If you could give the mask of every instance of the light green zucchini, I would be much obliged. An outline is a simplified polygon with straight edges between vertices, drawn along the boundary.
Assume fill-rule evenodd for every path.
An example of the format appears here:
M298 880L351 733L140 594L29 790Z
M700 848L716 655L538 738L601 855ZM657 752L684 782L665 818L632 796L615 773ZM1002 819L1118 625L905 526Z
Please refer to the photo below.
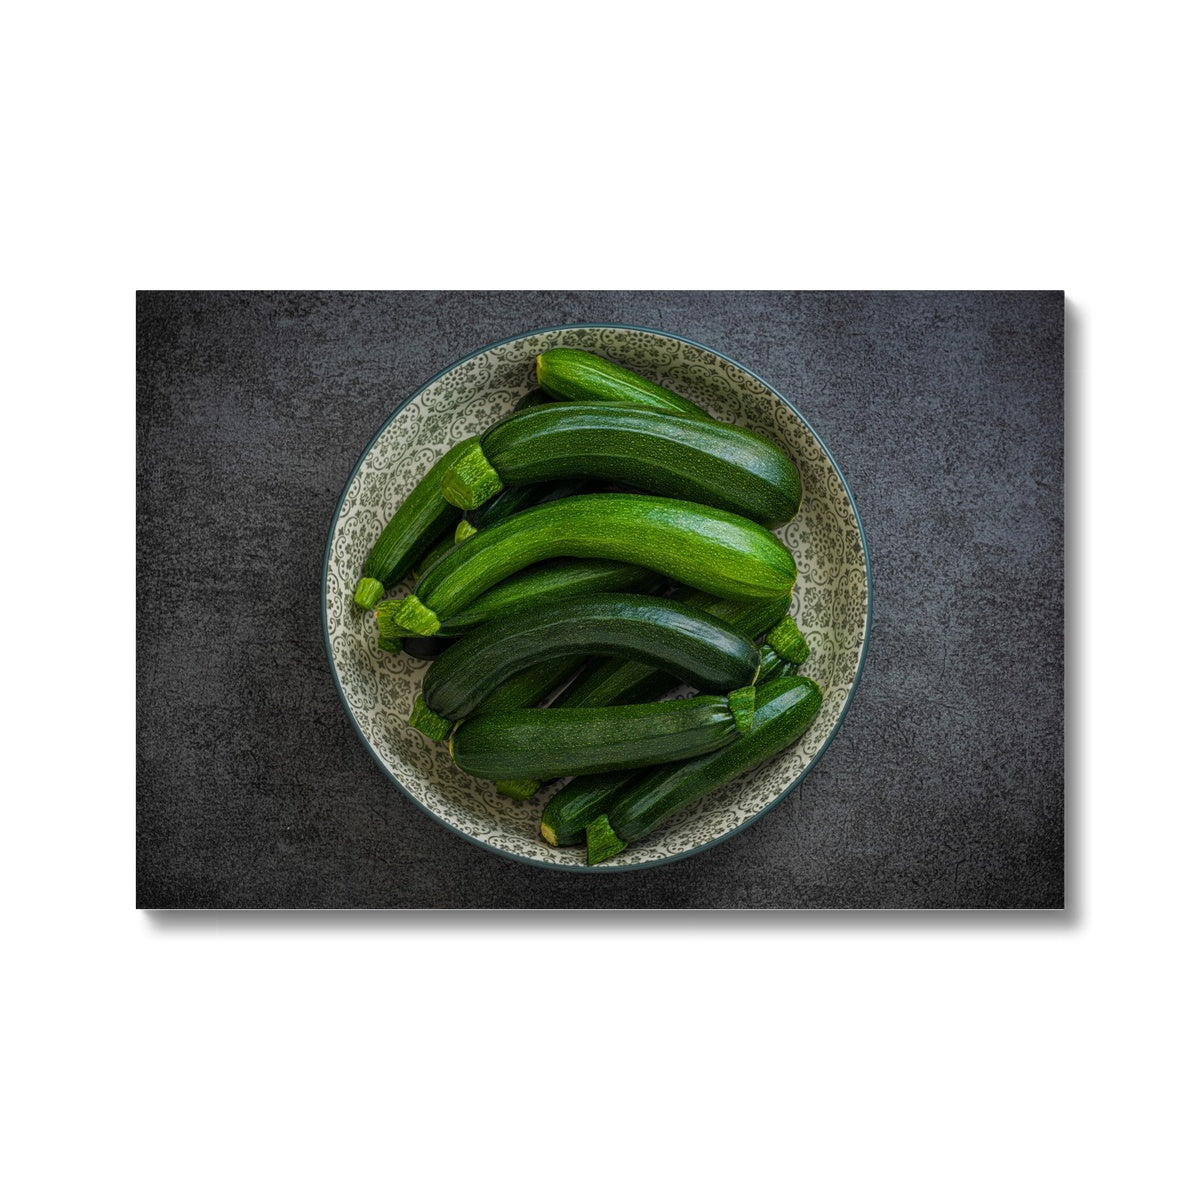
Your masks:
M415 634L432 635L485 591L524 567L554 557L604 558L634 564L715 595L748 600L790 595L796 579L796 566L787 547L769 531L743 517L687 501L621 493L579 495L537 506L504 519L465 541L436 562L418 582L412 594L389 611L389 637Z

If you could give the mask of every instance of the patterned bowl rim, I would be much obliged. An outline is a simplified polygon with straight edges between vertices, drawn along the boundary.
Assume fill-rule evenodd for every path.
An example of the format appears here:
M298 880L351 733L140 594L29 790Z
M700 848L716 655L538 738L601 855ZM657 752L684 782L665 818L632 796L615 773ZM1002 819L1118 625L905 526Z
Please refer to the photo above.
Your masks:
M851 707L865 667L871 633L873 610L873 582L866 535L854 497L838 464L815 429L794 404L754 371L714 348L683 336L644 326L598 322L581 322L537 328L500 339L478 348L440 370L418 387L385 418L365 447L351 471L333 513L322 566L322 593L321 612L327 663L344 710L355 733L388 780L425 815L472 845L512 861L545 869L597 875L596 868L581 864L552 862L531 858L492 845L475 837L436 814L420 802L395 778L362 730L345 693L335 664L329 629L328 594L327 584L335 535L346 498L372 448L399 413L445 375L482 354L527 337L576 330L615 330L646 333L690 346L715 356L751 377L802 420L831 465L849 501L863 550L866 591L866 609L864 635L856 670L841 713L819 750L791 783L760 810L725 833L669 857L621 865L606 865L605 874L645 869L679 861L713 847L741 832L773 809L796 789L833 743Z

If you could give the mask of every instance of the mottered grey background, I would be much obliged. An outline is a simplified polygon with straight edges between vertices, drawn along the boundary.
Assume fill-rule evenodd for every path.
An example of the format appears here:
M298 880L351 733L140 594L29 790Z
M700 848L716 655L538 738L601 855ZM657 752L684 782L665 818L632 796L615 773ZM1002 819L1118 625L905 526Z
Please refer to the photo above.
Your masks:
M1063 296L1062 292L886 293L744 292L142 293L137 299L137 904L143 908L1056 908L1064 905L1063 520ZM667 866L595 877L519 864L490 854L440 826L404 797L375 765L342 710L325 656L321 621L322 563L333 511L361 451L394 408L439 370L491 342L537 327L584 321L644 325L702 342L746 365L796 404L839 462L863 520L873 575L874 615L865 673L840 733L800 788L747 830L707 851Z

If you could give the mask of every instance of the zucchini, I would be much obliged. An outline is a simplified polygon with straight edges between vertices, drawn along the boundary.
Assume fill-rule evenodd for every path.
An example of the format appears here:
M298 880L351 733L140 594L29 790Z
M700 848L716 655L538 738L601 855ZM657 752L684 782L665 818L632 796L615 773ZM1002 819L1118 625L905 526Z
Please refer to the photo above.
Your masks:
M805 676L775 680L756 689L755 708L751 729L732 744L686 762L635 776L627 789L612 802L606 814L598 816L587 826L588 865L596 865L632 842L644 838L677 811L748 772L798 740L814 720L823 698L820 685Z
M658 698L678 684L678 678L648 662L631 659L602 658L583 670L553 702L555 707L595 707L646 702ZM725 622L745 638L753 638L786 622L790 595L759 601L735 601L712 596L693 589L684 589L671 598ZM545 780L510 780L508 794L525 798L532 797ZM762 680L761 666L756 683ZM779 657L771 650L773 658Z
M496 584L455 614L446 618L437 632L443 638L459 637L486 623L541 604L579 596L583 597L612 592L650 592L663 589L665 581L652 571L636 565L601 559L563 559L550 560L519 572ZM410 635L401 618L406 600L382 601L376 610L381 645Z
M620 770L588 775L578 775L563 786L544 806L541 818L540 832L543 839L553 846L570 846L585 842L589 825L608 810L624 791L628 790L638 775L637 771Z
M653 765L707 754L729 744L752 725L755 688L746 686L725 696L703 696L646 704L574 709L528 708L477 714L456 726L449 741L450 754L461 769L478 777L500 780L536 776L578 775Z
M461 515L444 497L442 487L445 476L472 447L469 441L455 445L439 459L416 485L386 525L366 559L354 595L355 604L364 609L372 609L388 589L400 583L446 531L452 528Z
M798 572L788 548L773 533L742 517L688 501L622 493L596 493L549 502L510 516L456 546L429 569L406 599L387 609L390 626L386 636L433 635L483 593L522 568L555 556L614 559L643 567L713 594L734 599L762 599L791 594Z
M564 347L549 349L538 356L536 366L538 382L541 389L559 401L637 404L668 412L707 419L710 415L697 405L633 372L587 351Z
M409 724L436 741L446 737L455 722L465 719L505 680L539 662L573 653L631 659L709 692L728 692L754 684L759 668L759 647L724 621L678 601L630 594L610 594L549 604L491 622L456 643L429 667Z
M581 655L544 660L533 664L513 675L482 699L475 711L481 713L531 707L542 701L575 674L587 659Z
M534 407L498 421L476 439L468 439L464 453L441 479L444 497L468 511L508 486L577 477L606 480L658 495L693 501L735 513L768 527L783 525L796 515L802 500L801 478L789 456L773 442L738 426L627 405L567 404Z

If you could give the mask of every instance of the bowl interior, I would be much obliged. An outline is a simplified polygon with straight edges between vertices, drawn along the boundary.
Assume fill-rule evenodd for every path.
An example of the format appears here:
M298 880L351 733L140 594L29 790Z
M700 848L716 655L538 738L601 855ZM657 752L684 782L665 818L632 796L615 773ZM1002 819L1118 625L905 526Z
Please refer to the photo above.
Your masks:
M869 578L865 545L854 505L834 461L801 416L755 375L713 351L662 332L607 326L557 328L524 335L484 349L443 372L393 413L373 440L350 479L331 531L326 563L325 618L330 660L348 713L385 773L433 817L490 850L542 865L602 871L657 864L707 847L749 824L793 788L835 734L852 695L865 653L869 619ZM535 383L535 356L554 345L591 350L677 391L720 419L736 423L773 439L790 453L801 474L805 496L797 518L777 532L796 558L799 575L791 608L813 651L802 671L821 683L826 697L815 722L796 745L675 817L652 836L598 867L586 868L581 847L549 847L539 836L539 816L550 788L525 803L500 795L490 783L467 776L453 764L444 744L435 745L406 724L427 664L378 649L374 616L357 608L352 599L363 561L390 516L433 463L456 442L478 433L509 411Z

